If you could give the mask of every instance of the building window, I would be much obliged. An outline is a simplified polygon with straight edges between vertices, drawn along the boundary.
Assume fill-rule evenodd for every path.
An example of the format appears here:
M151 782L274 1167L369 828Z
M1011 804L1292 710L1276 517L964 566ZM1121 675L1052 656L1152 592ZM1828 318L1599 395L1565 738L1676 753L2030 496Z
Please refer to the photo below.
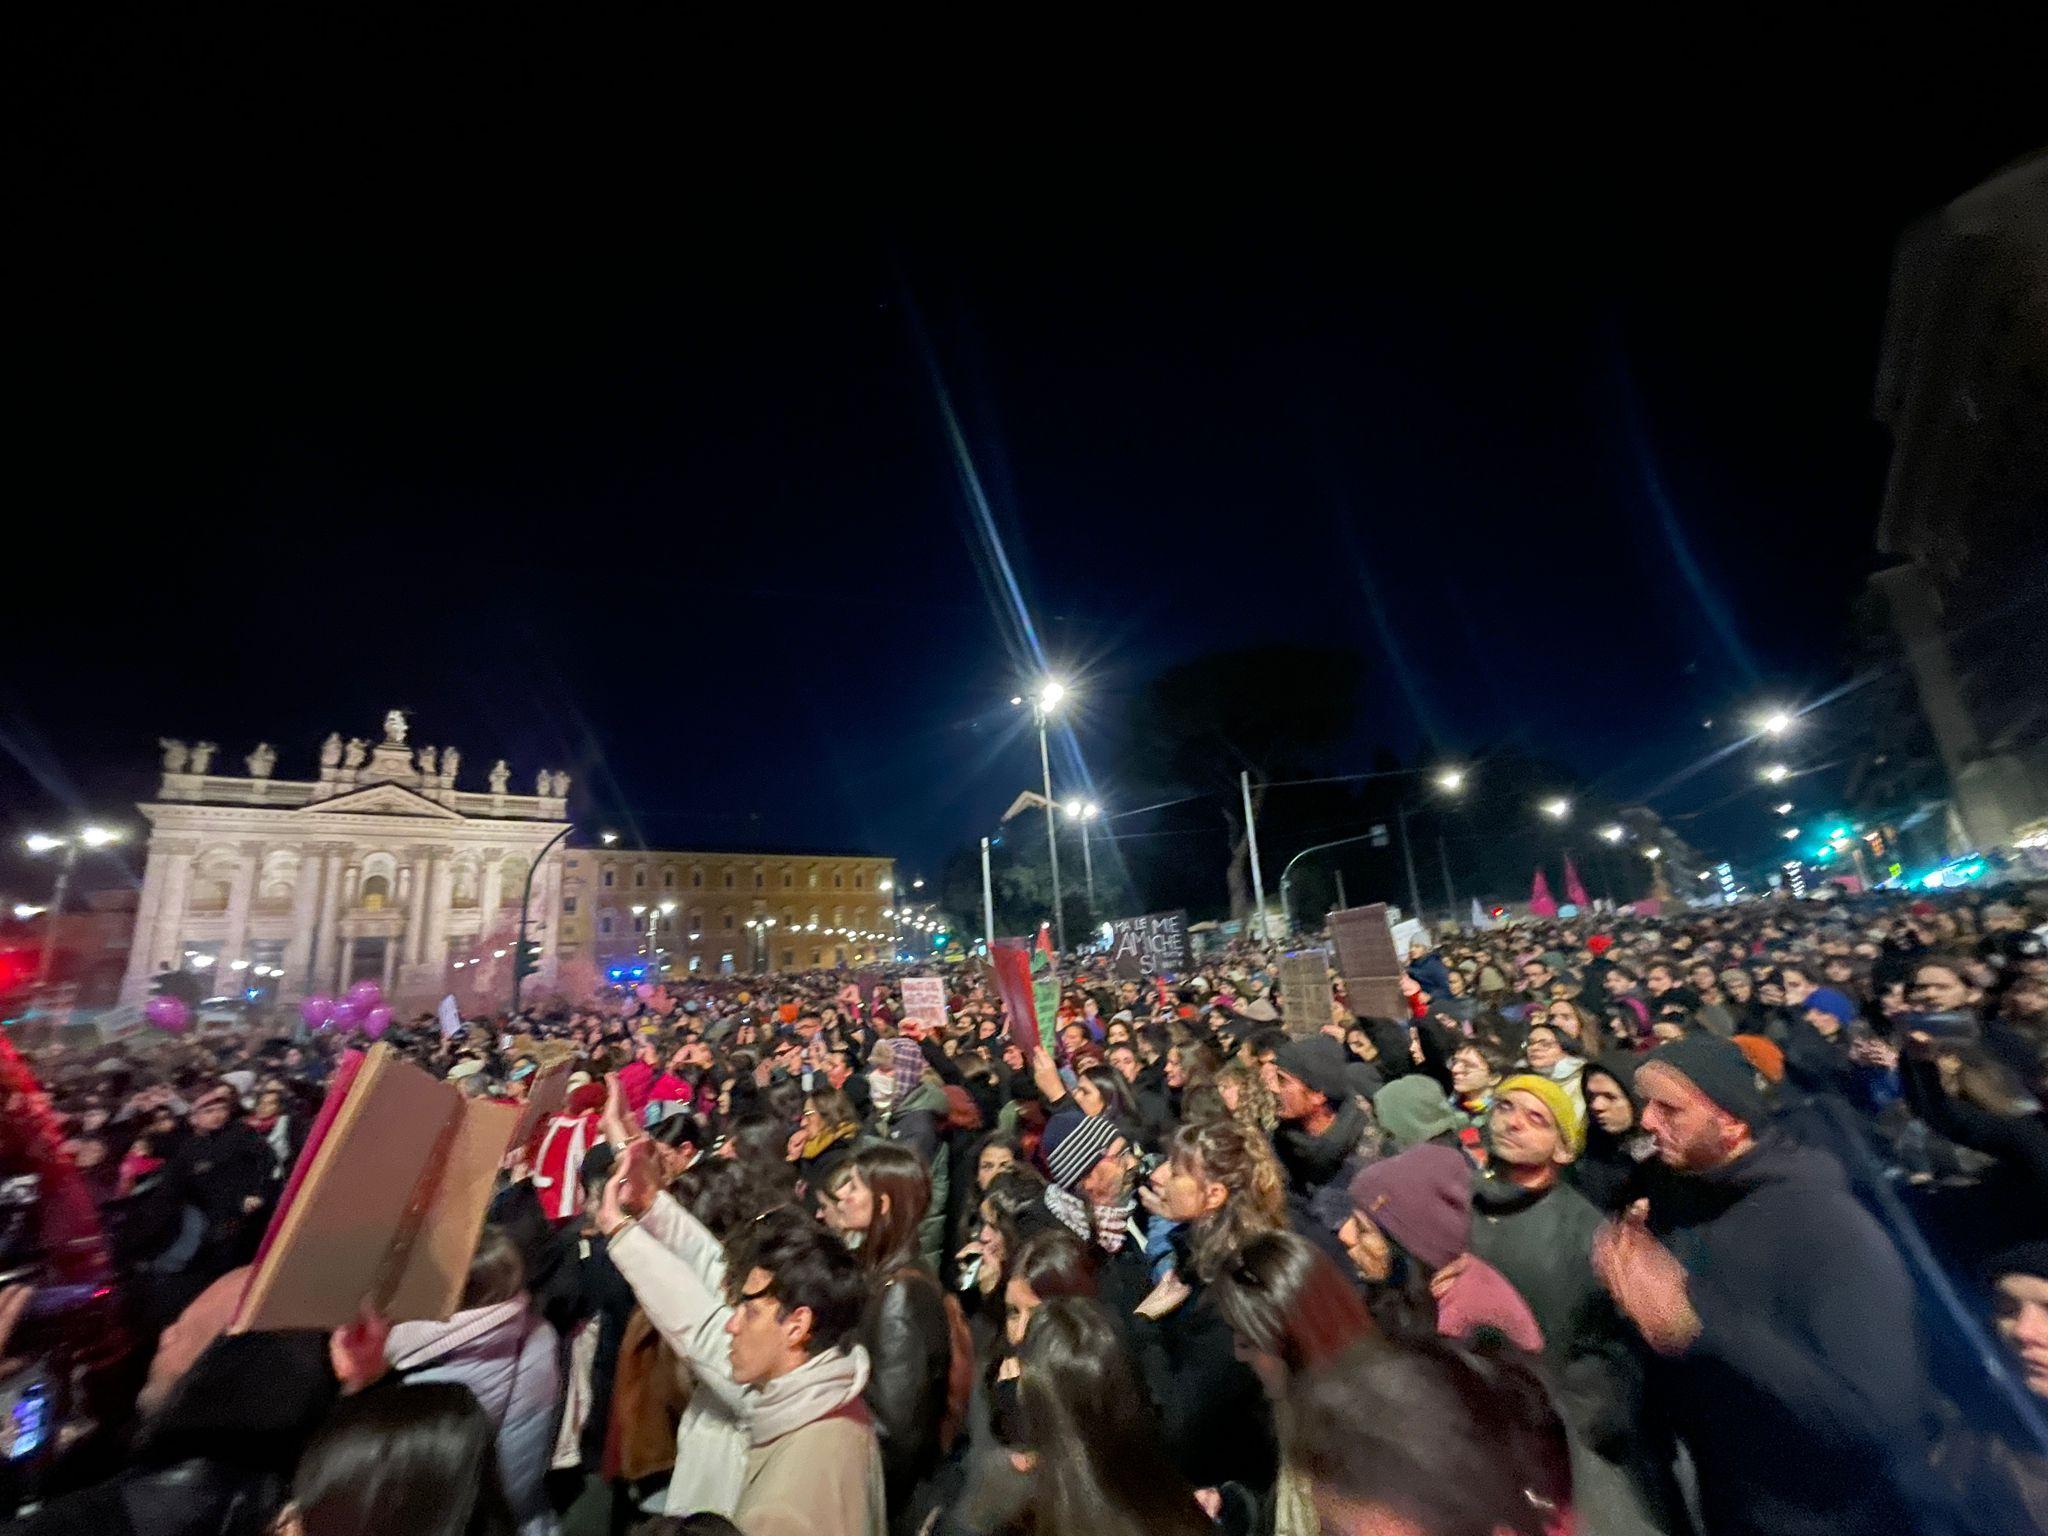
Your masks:
M703 884L703 872L699 869L692 869L690 877L690 884L693 889L701 889Z
M571 871L580 870L580 861L575 858L570 858L566 860L566 868Z
M807 872L807 880L808 888L817 889L819 882L819 872L814 868Z
M614 870L608 867L602 871L601 883L603 887L609 888L614 885Z
M793 872L785 870L782 876L782 888L786 890L794 888L794 877Z
M610 937L613 930L613 915L608 911L600 914L599 925L599 932L601 936Z
M864 873L856 872L853 878L853 885L856 890L864 889Z
M633 884L637 888L644 888L646 884L646 872L644 868L635 868Z
M814 967L819 966L822 962L822 951L818 949L813 949L811 953L811 963Z
M689 929L693 936L701 932L703 926L701 913L693 912L689 915Z
M835 927L843 926L845 921L843 908L835 907L832 914L832 925Z
M757 891L765 889L766 880L764 872L756 871L754 875L754 887Z
M673 890L676 885L676 876L674 870L664 870L662 878L662 886L664 890Z
M574 915L577 910L578 897L566 895L563 899L563 910L566 915Z
M782 953L782 964L785 969L793 969L795 965L796 953L793 949L785 949Z
M835 889L843 888L844 882L844 876L842 872L835 871L833 875L833 885Z
M730 890L735 888L735 877L733 872L729 870L724 873L723 882L724 888Z
M729 931L733 929L735 925L734 920L734 914L729 911L722 914L722 928Z

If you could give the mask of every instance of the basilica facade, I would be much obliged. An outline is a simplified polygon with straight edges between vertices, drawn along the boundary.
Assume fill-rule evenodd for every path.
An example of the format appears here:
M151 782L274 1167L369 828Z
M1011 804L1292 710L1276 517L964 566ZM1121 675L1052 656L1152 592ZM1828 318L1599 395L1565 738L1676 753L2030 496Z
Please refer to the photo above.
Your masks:
M409 721L396 709L386 716L380 741L330 735L318 751L314 778L277 778L278 753L265 742L242 758L243 774L220 771L215 743L163 740L162 778L155 799L138 807L151 829L122 1001L140 1002L165 970L196 971L211 994L291 998L343 991L358 979L374 979L401 1009L430 1007L449 990L456 962L512 945L529 871L533 877L527 936L539 945L538 983L552 979L558 960L568 774L541 769L530 793L512 793L510 768L501 759L484 775L485 788L459 788L460 751L408 744Z

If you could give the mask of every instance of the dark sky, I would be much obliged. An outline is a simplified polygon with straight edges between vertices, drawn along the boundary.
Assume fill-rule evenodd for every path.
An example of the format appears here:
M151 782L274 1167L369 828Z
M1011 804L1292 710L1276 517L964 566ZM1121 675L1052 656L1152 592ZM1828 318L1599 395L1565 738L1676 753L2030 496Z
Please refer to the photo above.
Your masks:
M0 683L0 792L11 835L81 814L119 819L152 785L158 735L217 740L229 766L262 738L304 777L327 730L370 736L389 705L415 710L415 741L460 745L474 786L494 756L575 773L577 818L669 845L861 848L931 873L1036 774L1008 701L1021 673L1013 618L958 477L933 378L943 378L993 509L993 528L1049 657L1085 681L1081 750L1159 667L1215 648L1277 640L1354 645L1372 657L1372 702L1355 747L1523 741L1619 795L1641 793L1701 750L1700 719L1743 699L1811 696L1840 677L1846 606L1866 571L1887 446L1869 405L1891 246L1903 226L2030 145L1990 127L1859 117L1816 137L1783 124L1473 122L1471 142L1396 134L1216 139L1011 132L983 144L940 119L868 141L844 109L756 99L745 115L647 97L620 114L599 50L314 48L312 40L204 35L163 24L54 39L24 114L27 179L10 209L14 310L7 347L12 660ZM1658 808L1693 810L1729 786L1695 779Z

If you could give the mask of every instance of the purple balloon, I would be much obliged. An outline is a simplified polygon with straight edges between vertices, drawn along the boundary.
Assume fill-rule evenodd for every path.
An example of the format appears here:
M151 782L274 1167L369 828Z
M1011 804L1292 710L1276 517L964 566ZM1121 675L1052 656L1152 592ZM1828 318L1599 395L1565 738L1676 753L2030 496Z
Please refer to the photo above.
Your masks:
M151 1025L166 1032L176 1034L184 1032L190 1022L190 1013L186 1004L176 996L163 995L149 998L144 1005L144 1015Z
M345 999L332 1005L329 1015L329 1024L336 1029L347 1029L355 1026L360 1022L361 1012L353 1002Z
M364 1032L373 1040L378 1039L386 1030L392 1021L393 1014L389 1007L381 1004L372 1008L363 1016L362 1025Z
M323 995L309 995L302 1000L299 1006L300 1016L308 1028L318 1030L328 1025L336 1005L334 998Z
M347 1001L355 1006L360 1013L375 1007L381 1002L381 987L377 981L366 978L355 982L348 990Z

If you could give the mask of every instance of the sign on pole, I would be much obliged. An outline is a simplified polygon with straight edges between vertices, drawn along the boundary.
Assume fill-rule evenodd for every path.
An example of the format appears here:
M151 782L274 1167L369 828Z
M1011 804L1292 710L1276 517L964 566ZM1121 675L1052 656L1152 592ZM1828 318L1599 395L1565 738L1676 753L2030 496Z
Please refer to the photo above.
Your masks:
M1328 950L1318 947L1289 952L1280 958L1276 969L1281 991L1283 1025L1290 1036L1312 1035L1332 1022L1334 997L1328 963Z
M1190 946L1185 909L1111 921L1112 936L1110 954L1111 970L1121 979L1133 979L1161 974L1181 974L1189 968Z
M1345 982L1348 1005L1353 1015L1405 1020L1409 1015L1399 984L1404 970L1397 954L1384 902L1334 912L1329 920L1338 955L1338 968Z

